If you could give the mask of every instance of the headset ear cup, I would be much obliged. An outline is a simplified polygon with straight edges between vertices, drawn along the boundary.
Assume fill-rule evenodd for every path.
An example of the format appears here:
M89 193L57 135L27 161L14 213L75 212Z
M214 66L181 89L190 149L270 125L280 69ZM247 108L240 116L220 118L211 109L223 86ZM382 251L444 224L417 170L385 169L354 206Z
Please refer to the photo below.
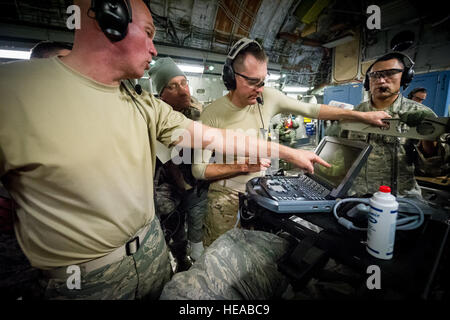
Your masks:
M366 72L364 83L365 84L363 84L366 91L369 91L370 89L370 84L369 79L368 72Z
M373 66L376 62L376 61L373 63L367 68L365 76L364 84L363 84L366 91L369 91L370 89L370 84L369 73Z
M225 87L229 90L234 90L236 87L236 83L235 76L234 72L232 68L232 61L227 60L225 64L224 65L222 77Z
M408 67L410 68L405 68L404 73L403 71L401 82L401 86L403 86L403 89L406 89L411 82L414 77L415 73L412 67Z
M119 41L125 38L127 34L128 29L128 25L131 20L131 15L128 6L125 2L125 0L119 1L97 1L92 1L92 7L95 13L95 18L106 37L113 42Z

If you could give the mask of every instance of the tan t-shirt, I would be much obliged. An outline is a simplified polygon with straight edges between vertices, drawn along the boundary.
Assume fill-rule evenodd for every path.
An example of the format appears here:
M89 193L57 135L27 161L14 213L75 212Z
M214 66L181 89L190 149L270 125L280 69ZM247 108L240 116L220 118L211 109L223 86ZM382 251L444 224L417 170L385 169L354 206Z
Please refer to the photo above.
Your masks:
M263 95L264 104L258 108L257 104L246 106L242 108L235 106L226 95L221 97L205 108L201 115L200 119L203 124L213 127L224 129L243 130L242 133L263 138L260 132L260 128L268 129L272 117L279 113L285 113L299 115L311 118L317 118L320 110L320 104L304 103L289 97L277 90L272 88L264 88ZM197 157L192 169L194 176L199 179L204 179L205 170L212 152L204 149L202 158L203 164ZM228 179L237 191L245 191L245 183L254 177L260 176L261 172L241 175ZM259 110L260 108L261 116Z
M138 98L142 105L135 104L122 87L101 84L86 77L68 67L57 58L51 58L0 65L0 176L19 206L15 230L20 245L33 266L44 269L80 263L103 256L122 245L142 227L154 218L153 185L156 139L167 146L172 143L171 136L175 129L189 126L191 121L178 112L174 112L171 107L145 92Z

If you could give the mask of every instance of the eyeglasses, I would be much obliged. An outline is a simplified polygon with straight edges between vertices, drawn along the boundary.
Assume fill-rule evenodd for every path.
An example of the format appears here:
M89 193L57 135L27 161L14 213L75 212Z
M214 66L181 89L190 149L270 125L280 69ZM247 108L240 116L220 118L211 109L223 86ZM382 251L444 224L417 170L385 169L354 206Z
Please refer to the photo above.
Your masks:
M166 86L167 89L171 91L174 91L179 89L180 88L186 88L188 86L189 82L187 79L183 79L185 80L181 80L180 83L171 83Z
M256 88L260 88L264 86L265 85L264 80L264 79L255 78L249 77L237 72L233 72L236 74L240 76L246 80L248 85L251 87Z
M396 74L403 72L403 69L387 69L389 70L385 70L369 72L368 75L371 79L390 78L391 78Z

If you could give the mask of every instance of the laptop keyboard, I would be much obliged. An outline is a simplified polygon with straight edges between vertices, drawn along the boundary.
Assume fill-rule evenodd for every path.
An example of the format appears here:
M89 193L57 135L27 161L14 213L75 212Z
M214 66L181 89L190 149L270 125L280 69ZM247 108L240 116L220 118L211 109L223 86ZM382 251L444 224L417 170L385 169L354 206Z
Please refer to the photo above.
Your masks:
M306 195L310 198L314 200L325 200L325 196L324 198L323 195L328 190L321 185L307 176L303 175L298 178L298 180L297 185L299 189L300 190Z
M261 184L273 199L278 200L326 200L325 196L328 194L328 190L304 174L299 177L287 177L279 176L281 177L262 178Z

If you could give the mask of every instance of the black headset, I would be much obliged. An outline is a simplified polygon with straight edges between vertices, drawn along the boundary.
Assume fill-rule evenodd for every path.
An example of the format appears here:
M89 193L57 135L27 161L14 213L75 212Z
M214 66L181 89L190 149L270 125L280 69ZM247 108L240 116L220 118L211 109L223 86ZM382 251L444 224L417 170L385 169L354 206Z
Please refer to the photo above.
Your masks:
M90 18L89 12L93 11L96 19L101 29L107 38L112 42L116 42L124 39L128 31L128 24L132 22L132 9L129 0L91 0L91 6L88 11L88 15Z
M391 59L397 59L403 62L404 68L402 74L401 81L400 85L403 86L403 89L406 89L412 80L415 73L414 68L415 62L408 56L400 52L392 52L387 54L386 54L379 58L373 63L369 67L366 72L364 83L364 87L366 91L369 91L370 89L369 73L374 64L380 61L383 61ZM409 66L406 66L405 60L409 60Z
M91 6L88 11L88 15L90 18L89 12L93 11L95 15L94 17L97 21L101 29L105 35L110 41L115 42L122 40L126 37L128 30L128 24L132 22L132 9L129 0L112 0L108 1L102 0L91 0ZM128 80L135 90L137 94L142 95L142 88L139 84L133 85L130 80Z
M246 38L242 38L235 43L231 49L228 55L223 68L222 78L225 86L228 90L232 90L236 89L236 84L235 73L233 67L233 62L237 55L242 51L250 46L250 45L255 44L262 50L262 48L260 44L254 40Z

